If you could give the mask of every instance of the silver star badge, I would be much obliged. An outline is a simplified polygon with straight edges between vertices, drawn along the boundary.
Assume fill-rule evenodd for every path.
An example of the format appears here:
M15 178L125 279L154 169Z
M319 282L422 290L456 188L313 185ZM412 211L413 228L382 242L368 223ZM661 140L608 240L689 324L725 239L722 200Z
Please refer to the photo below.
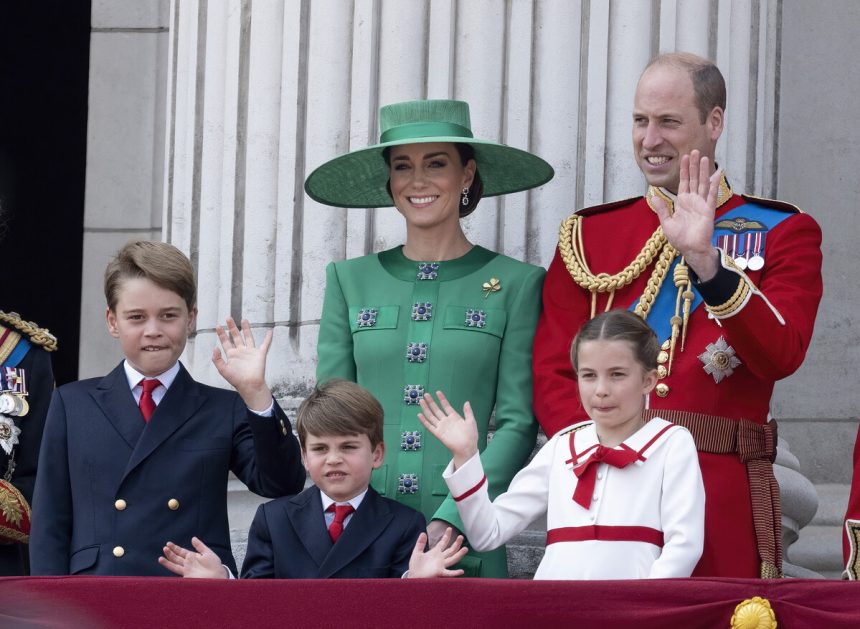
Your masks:
M18 436L21 432L21 429L17 427L12 419L4 415L0 415L0 445L6 453L7 455L11 454L13 447L19 443Z
M698 356L699 360L703 362L705 372L714 377L715 383L719 383L725 378L732 375L734 369L743 363L736 357L734 349L728 345L722 336L715 342L707 345L706 351Z

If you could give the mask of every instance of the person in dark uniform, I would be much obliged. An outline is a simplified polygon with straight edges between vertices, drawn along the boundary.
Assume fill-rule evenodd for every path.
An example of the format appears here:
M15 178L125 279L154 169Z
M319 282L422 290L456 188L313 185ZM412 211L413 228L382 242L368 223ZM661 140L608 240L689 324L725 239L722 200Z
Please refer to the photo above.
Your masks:
M39 452L45 419L54 384L50 352L57 350L57 340L48 330L21 319L19 314L0 312L0 576L28 575L29 569L27 541L29 537L30 511Z

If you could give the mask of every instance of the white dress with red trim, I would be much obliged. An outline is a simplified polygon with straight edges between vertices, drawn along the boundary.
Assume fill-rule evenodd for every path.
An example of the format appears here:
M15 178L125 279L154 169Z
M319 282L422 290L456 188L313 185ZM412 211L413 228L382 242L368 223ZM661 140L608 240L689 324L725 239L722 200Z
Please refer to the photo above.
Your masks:
M480 458L478 454L454 472L451 462L443 475L456 501L470 546L480 551L501 546L543 514L547 514L547 548L534 579L612 579L689 577L702 553L704 538L704 490L695 445L688 430L655 417L620 445L612 449L600 446L593 421L584 422L557 433L513 479L508 490L491 503ZM628 459L621 468L606 463L606 459ZM583 488L589 494L583 500Z

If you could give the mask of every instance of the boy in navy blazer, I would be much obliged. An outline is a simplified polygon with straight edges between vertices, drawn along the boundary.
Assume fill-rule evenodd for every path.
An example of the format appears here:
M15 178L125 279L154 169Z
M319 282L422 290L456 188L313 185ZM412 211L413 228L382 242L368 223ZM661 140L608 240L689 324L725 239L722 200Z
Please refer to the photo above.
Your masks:
M242 578L361 578L458 576L464 571L447 569L466 555L462 535L450 547L451 528L431 551L424 553L427 540L424 515L414 509L379 495L369 485L371 471L381 466L384 457L383 412L379 403L370 393L355 383L342 380L332 380L316 389L298 408L297 425L303 462L314 484L299 495L277 499L259 507L249 531L247 552L242 571ZM195 537L193 543L197 553L168 542L159 561L174 573L190 577L223 578L228 576L217 555Z
M193 380L178 360L195 325L197 311L195 273L187 257L172 245L158 242L129 242L108 265L105 274L106 318L109 331L120 342L125 358L108 376L68 384L55 391L47 415L34 494L30 547L31 569L33 575L95 574L104 575L172 576L156 561L167 538L190 542L194 533L206 536L223 565L234 567L227 516L226 485L230 470L253 491L269 498L300 492L304 482L298 444L265 382L265 359L271 340L271 330L260 347L256 347L248 322L243 320L241 332L230 318L227 331L216 328L225 356L216 348L212 359L218 371L239 393L204 385Z

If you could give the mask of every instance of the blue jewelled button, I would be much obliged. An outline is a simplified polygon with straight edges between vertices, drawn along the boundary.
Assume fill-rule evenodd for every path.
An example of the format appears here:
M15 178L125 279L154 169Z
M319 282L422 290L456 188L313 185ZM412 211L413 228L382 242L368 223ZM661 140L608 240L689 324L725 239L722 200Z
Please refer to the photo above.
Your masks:
M401 494L413 494L417 493L419 489L418 478L417 474L400 474L398 478L398 492Z
M468 327L484 328L486 324L486 312L483 310L469 308L466 312L464 324Z
M371 327L375 325L377 316L377 309L373 308L362 308L358 313L356 322L358 327Z
M421 435L420 431L403 431L401 434L401 450L406 451L416 451L421 449Z
M413 305L411 318L415 321L427 321L431 319L432 315L432 304L429 302L417 302Z
M423 385L406 385L404 388L404 403L408 405L418 405L420 400L424 394L424 389Z
M409 363L422 363L426 360L427 352L427 344L420 342L410 342L407 347L406 358Z
M438 276L439 263L434 263L422 262L417 265L417 280L436 280Z

